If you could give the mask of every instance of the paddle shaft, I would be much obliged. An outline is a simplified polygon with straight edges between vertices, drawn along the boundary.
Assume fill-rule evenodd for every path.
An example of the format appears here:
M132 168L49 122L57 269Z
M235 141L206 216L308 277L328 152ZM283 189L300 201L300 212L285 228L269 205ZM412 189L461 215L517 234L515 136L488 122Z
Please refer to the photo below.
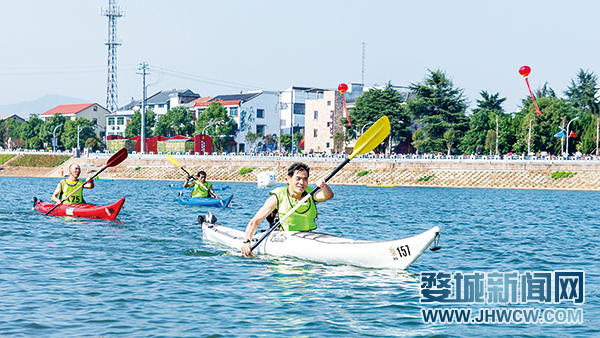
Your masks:
M289 217L302 205L312 196L321 189L318 188L314 189L308 194L299 202L274 225L268 229L258 241L251 246L251 252L275 229L280 227L282 222L284 221ZM352 158L348 158L335 169L325 178L325 182L329 181L332 177L348 163L349 163Z

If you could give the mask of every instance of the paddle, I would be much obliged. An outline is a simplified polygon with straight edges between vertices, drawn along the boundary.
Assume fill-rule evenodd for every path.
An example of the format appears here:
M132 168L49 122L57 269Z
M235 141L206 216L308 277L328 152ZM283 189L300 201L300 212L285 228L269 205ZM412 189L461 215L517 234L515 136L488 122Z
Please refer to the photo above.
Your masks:
M85 182L84 184L80 186L70 194L63 199L48 211L45 215L48 215L54 210L61 204L78 191L83 188L83 186L90 182L108 167L112 167L116 166L124 161L128 157L128 153L126 148L121 148L118 152L111 156L104 167L102 168Z
M368 153L381 143L390 133L390 124L387 116L383 116L368 129L356 142L353 153L341 164L325 178L325 182L329 181L332 177L356 156L362 154ZM251 246L251 252L275 229L280 227L281 223L286 219L320 189L316 188L308 194L299 202L274 225L268 229L258 241Z
M177 160L169 154L167 154L166 157L170 162L184 171L188 176L188 178L191 178L196 181L198 180L190 174L183 166L181 166ZM204 190L208 190L203 184L199 182L201 184L199 184ZM214 198L218 199L217 196L208 191L210 195L211 194L212 194Z

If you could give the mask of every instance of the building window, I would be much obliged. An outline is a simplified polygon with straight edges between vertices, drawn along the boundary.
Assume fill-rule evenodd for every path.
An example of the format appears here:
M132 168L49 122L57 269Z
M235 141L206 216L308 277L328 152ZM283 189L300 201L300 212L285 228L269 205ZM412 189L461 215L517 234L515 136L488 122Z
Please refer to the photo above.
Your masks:
M237 107L234 107L230 108L230 116L238 116L238 109Z
M124 125L124 117L118 117L117 120L117 125Z
M160 104L159 103L158 108L164 108L164 104Z
M260 135L265 136L265 132L266 126L264 125L256 125L256 134L262 134Z
M331 101L327 101L327 106L331 106Z
M313 131L313 136L314 138L318 137L318 131L319 130L315 129Z
M97 125L97 118L92 118L92 123L93 121L94 125Z
M114 118L109 118L108 121L108 125L114 125L115 123Z
M313 116L314 120L316 120L318 119L318 111L314 111L314 118Z
M330 147L330 143L328 141L326 144L326 148L329 148Z
M97 105L96 107L95 105L93 108L93 111L97 111L98 109Z
M264 109L257 109L257 118L264 118Z
M287 124L287 123L286 119L281 119L280 121L280 125L281 127L285 127Z
M123 137L124 137L124 133L122 132L117 132L116 135Z
M327 122L327 127L331 127L332 122Z

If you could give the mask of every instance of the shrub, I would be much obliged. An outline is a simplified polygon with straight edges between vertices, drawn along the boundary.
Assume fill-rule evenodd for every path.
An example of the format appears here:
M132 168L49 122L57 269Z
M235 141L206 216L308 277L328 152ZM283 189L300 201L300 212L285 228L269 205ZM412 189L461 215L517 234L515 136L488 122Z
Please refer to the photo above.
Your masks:
M17 158L8 164L10 166L36 167L54 167L58 166L62 164L71 158L71 156L65 155L22 155Z
M373 171L371 170L364 170L359 172L358 171L357 176L362 177L360 176L364 176L371 173Z
M245 174L250 173L255 169L253 168L247 168L243 167L245 168L241 168L239 172L240 175L244 175Z
M4 164L5 163L12 158L16 156L15 154L2 154L4 155L0 155L0 164Z
M574 173L570 171L566 172L560 171L554 171L556 172L552 172L550 176L554 179L567 178L572 177L577 173Z
M140 170L141 168L142 167L138 166L133 169L135 170Z
M423 176L417 179L417 182L426 182L431 179L436 175L434 174L429 175Z

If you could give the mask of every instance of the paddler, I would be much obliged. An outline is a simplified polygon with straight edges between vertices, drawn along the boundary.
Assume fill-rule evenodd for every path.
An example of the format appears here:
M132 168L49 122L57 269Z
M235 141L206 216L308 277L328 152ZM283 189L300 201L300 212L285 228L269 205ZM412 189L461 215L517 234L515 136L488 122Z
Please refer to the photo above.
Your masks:
M218 200L219 198L214 191L212 187L212 183L206 182L207 173L201 170L196 174L196 180L191 181L194 177L188 177L184 183L184 188L190 187L194 187L191 193L191 197L202 197L204 198L209 197L213 197Z
M92 181L85 183L87 181L79 178L81 173L81 169L79 165L74 163L69 166L69 174L68 178L61 180L58 184L52 196L51 200L57 204L61 202L61 199L69 195L78 188L83 185L82 189L80 189L75 193L69 197L70 198L62 203L64 204L85 203L83 198L83 188L89 189L94 189L94 182Z
M308 187L309 169L308 165L300 162L295 162L289 167L286 179L287 186L275 188L270 192L271 196L266 201L247 225L244 242L241 248L242 254L251 255L251 240L259 225L269 216L274 212L278 212L281 219L282 217L314 189ZM288 231L310 231L317 228L315 220L317 217L317 210L315 202L323 202L333 198L334 194L330 187L326 184L325 180L321 178L315 182L316 186L320 189L280 225L282 229Z

